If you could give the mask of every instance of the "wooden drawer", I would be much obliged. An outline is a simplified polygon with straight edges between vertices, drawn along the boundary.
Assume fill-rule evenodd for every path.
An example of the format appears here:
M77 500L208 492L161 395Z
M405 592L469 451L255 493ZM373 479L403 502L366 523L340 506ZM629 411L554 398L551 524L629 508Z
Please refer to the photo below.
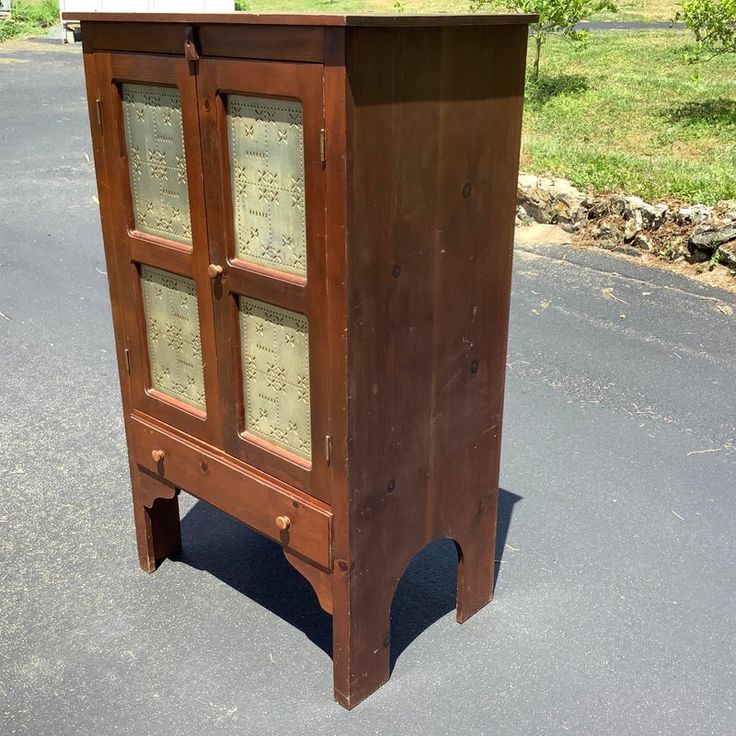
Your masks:
M196 22L181 23L99 22L87 25L84 30L86 50L137 52L168 54L183 56L185 37L192 27L199 44L199 54L204 57L223 57L271 60L286 60L292 62L322 62L324 55L324 29L318 26L289 27L274 25L242 26L237 35L232 34L231 29L227 24L206 23L203 16L192 17Z
M328 570L331 565L331 526L332 514L327 507L318 504L291 490L286 486L233 460L211 448L180 437L156 427L137 416L132 416L131 426L134 457L142 470L171 486L180 488L228 513L268 537L282 544L287 551L309 560ZM288 517L290 523L287 529L281 531L276 524L277 517ZM155 462L152 451L164 451L163 461Z

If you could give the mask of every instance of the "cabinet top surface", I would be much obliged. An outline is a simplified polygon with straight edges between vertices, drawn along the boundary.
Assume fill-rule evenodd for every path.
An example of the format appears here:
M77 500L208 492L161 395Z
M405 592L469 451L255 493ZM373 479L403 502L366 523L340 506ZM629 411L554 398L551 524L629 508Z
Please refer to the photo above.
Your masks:
M285 13L263 14L242 12L220 13L130 13L76 12L68 10L61 15L64 20L156 23L160 22L198 24L214 23L221 24L248 25L337 26L416 27L474 25L472 26L529 24L538 21L537 15L509 14L435 14L431 15L413 14L384 15L378 14L289 14Z

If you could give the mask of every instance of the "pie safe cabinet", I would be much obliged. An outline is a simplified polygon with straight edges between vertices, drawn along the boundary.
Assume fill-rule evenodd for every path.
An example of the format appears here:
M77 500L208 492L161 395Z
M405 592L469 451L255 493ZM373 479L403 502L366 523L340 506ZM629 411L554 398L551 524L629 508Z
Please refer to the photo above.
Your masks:
M409 562L428 543L443 536L454 540L458 552L457 617L461 623L491 600L516 188L529 16L130 15L81 13L84 62L132 480L139 562L146 572L181 548L177 494L181 489L205 500L281 545L288 561L310 582L322 607L333 616L334 687L337 701L349 709L389 678L390 610L395 588Z

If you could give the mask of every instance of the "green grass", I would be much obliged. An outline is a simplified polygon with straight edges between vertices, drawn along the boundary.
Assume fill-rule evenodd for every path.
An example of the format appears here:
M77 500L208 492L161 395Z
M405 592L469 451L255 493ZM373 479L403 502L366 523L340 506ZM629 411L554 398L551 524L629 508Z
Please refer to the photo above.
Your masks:
M613 0L617 7L617 12L605 10L593 15L590 20L605 21L635 21L642 22L665 21L673 20L680 7L681 0ZM502 10L507 6L503 0L484 0L489 12L497 9Z
M321 12L388 13L401 12L414 13L429 12L462 13L469 12L471 0L240 0L236 0L236 9L257 12ZM618 0L619 13L604 12L594 17L599 20L671 20L679 7L678 0Z
M604 11L594 16L596 20L655 21L672 20L680 7L680 2L673 0L615 0L619 11L615 13Z
M407 13L469 13L471 0L236 0L237 5L248 6L244 9L254 12L302 12L325 13L359 13L363 14L372 13L391 14L400 12Z
M471 0L333 0L236 0L236 9L257 12L354 12L358 13L429 12L462 13L469 12ZM596 16L599 20L669 20L673 18L679 6L678 2L674 0L619 0L618 4L619 12L614 14L607 11Z
M59 9L58 0L13 0L10 17L4 20L0 20L0 42L18 36L37 33L59 21Z
M578 49L562 39L552 38L544 49L540 82L528 84L522 168L528 172L566 177L578 186L601 192L624 190L651 200L668 197L710 203L736 196L736 57L725 57L701 67L688 66L681 59L681 50L689 38L688 33L642 31L592 33L587 48Z

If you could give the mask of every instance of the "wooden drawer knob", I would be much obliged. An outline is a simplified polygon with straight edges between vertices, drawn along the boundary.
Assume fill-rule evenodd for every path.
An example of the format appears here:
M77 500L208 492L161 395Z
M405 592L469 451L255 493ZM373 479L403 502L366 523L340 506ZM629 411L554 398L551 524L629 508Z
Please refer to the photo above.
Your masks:
M287 530L291 524L291 519L287 516L277 516L275 522L277 527L281 530Z
M157 463L161 462L165 458L165 454L164 450L154 449L151 454L153 461Z
M208 274L210 278L215 279L221 275L223 271L222 266L215 264L210 264L208 267Z

